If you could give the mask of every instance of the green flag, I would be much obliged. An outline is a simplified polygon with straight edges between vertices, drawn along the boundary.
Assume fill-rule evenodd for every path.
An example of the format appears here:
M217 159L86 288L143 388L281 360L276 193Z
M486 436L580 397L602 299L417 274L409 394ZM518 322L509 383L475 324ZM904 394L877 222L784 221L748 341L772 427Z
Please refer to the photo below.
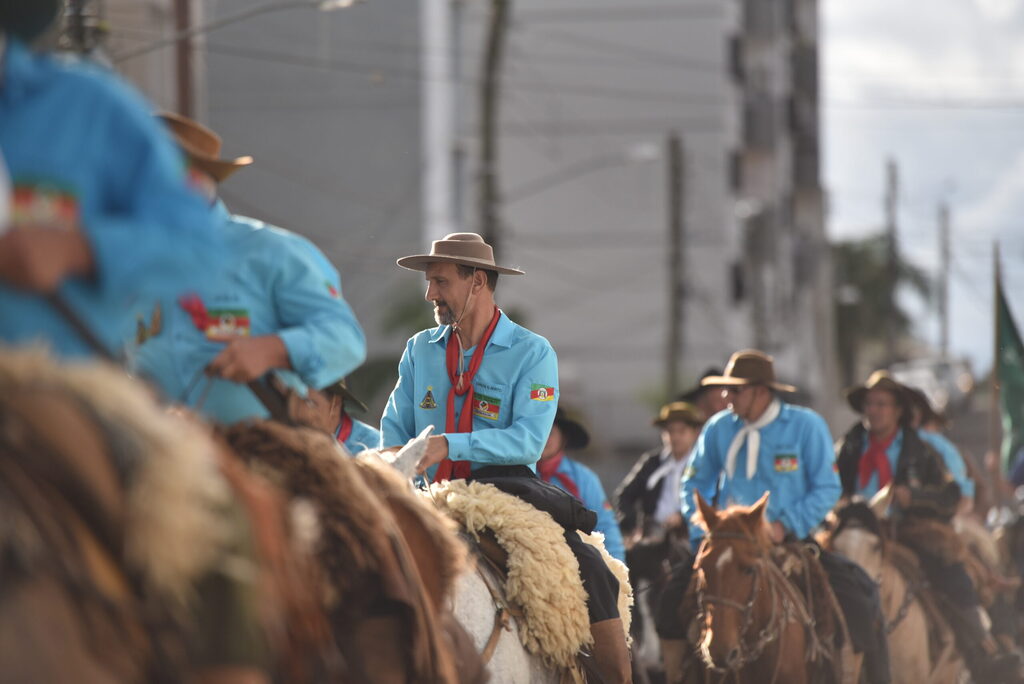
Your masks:
M997 280L996 286L997 304L997 341L998 353L996 361L996 377L1000 387L1000 408L1003 434L1001 453L1001 460L1005 473L1011 467L1018 451L1024 444L1024 345L1004 295L1001 283Z

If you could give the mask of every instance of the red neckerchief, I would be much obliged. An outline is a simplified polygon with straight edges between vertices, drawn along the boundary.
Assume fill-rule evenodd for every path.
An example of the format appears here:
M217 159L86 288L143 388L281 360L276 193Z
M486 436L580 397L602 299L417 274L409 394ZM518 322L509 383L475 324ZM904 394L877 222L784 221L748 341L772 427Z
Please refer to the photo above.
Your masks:
M180 297L178 301L180 307L189 314L195 327L200 331L205 333L210 324L207 310L203 301L197 294L188 294Z
M462 353L461 344L456 337L457 331L453 328L447 343L446 354L446 367L451 386L447 399L446 433L463 433L472 431L475 392L473 386L473 380L483 360L485 349L498 323L501 312L496 306L491 321L473 354L468 369L460 375L458 371L460 357ZM432 481L437 482L453 479L463 479L469 476L472 467L468 461L454 462L445 457L439 464ZM455 405L455 396L467 395L460 414L456 420Z
M348 440L352 433L353 429L353 421L347 413L342 413L341 421L336 432L337 441L343 444Z
M891 466L888 457L887 451L900 431L898 429L886 439L876 439L869 435L869 447L860 460L859 471L860 488L866 487L870 479L872 473L878 471L878 488L880 489L888 484L892 478Z
M543 459L539 461L537 465L539 473L542 479L547 482L551 482L553 478L557 478L565 490L576 498L580 498L577 484L565 473L557 472L564 456L564 450L555 456L548 459Z

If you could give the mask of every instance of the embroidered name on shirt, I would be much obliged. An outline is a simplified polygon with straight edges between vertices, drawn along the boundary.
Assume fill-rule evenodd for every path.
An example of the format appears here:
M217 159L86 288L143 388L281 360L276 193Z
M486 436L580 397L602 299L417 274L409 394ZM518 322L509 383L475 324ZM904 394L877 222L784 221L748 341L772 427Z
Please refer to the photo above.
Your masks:
M555 388L540 384L532 384L531 386L530 399L540 401L549 401L553 400L555 393Z
M437 408L437 404L433 395L432 390L432 386L428 386L427 391L425 395L419 405L421 409L426 409L428 410Z
M495 398L484 395L476 394L475 397L474 416L497 421L499 416L501 401L500 399Z
M796 454L780 454L775 456L774 463L774 469L778 472L792 472L798 470L798 460Z

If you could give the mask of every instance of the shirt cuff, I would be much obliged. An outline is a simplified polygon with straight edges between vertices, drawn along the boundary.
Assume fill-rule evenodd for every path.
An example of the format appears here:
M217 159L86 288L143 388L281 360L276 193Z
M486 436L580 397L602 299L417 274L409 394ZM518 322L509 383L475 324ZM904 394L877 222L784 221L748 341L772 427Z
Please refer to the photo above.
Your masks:
M448 459L455 461L466 461L471 460L471 456L470 439L471 433L444 433L448 443Z
M318 369L321 364L317 362L314 347L309 334L301 328L294 327L280 330L275 333L283 342L286 348L291 368L302 377L304 381L312 377Z

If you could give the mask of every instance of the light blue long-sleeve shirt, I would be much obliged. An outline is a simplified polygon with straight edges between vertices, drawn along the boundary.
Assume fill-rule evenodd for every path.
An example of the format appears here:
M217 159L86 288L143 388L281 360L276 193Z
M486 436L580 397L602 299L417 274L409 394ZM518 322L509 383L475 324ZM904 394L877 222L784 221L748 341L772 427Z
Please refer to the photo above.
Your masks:
M453 343L449 325L422 331L409 340L399 365L399 378L386 406L381 422L382 446L402 445L430 425L434 426L434 434L446 434L450 460L470 461L473 468L486 465L526 465L534 470L554 421L558 396L558 372L555 352L544 338L516 324L502 314L489 342L474 381L476 407L470 407L474 412L472 433L445 433L447 397L451 387L446 368L446 346ZM455 398L456 417L462 409L465 396ZM464 351L467 369L475 347ZM432 478L437 466L432 466L426 473Z
M597 514L597 522L595 530L603 534L605 547L609 554L620 561L625 562L625 550L621 532L612 507L609 502L600 480L594 471L580 462L563 455L556 471L566 476L577 486L580 501L590 510ZM568 492L569 490L557 476L545 480Z
M722 483L718 498L720 508L732 504L749 505L754 503L767 491L771 491L767 512L768 521L778 521L799 538L805 538L835 505L841 493L840 481L835 469L832 440L824 418L809 409L782 403L779 417L760 429L760 446L755 475L748 479L746 472L746 439L742 444L732 478L725 474L726 455L734 437L745 423L731 411L719 412L706 423L698 439L691 464L684 476L682 488L682 513L688 522L696 509L693 492L698 490L709 503L714 498L720 478ZM690 524L691 540L696 542L704 533L697 525Z
M380 441L380 431L376 428L369 425L359 420L353 419L352 430L349 436L343 443L347 451L352 455L356 455L365 450L378 448Z
M202 376L202 370L232 339L242 336L278 335L286 347L292 371L280 370L275 372L289 384L303 391L305 387L320 389L344 377L361 364L366 354L365 337L351 309L342 297L338 272L313 259L309 250L316 248L301 236L252 219L230 215L220 202L209 209L217 218L228 245L231 262L227 270L191 282L176 294L198 296L207 310L209 324L202 331L177 299L163 302L163 330L139 348L138 373L155 380L170 400L197 407L205 415L224 424L268 416L265 408L245 385Z
M85 64L71 64L31 52L21 43L7 36L3 49L0 82L0 151L9 170L14 191L12 212L15 223L79 226L87 240L94 261L94 276L69 278L59 287L62 298L111 353L118 354L134 336L138 297L159 296L175 291L190 275L218 270L224 259L222 237L213 224L205 201L186 184L184 161L143 100L115 76ZM44 341L58 354L69 357L92 357L93 351L44 298L0 284L0 341L18 345Z
M961 455L953 443L940 434L923 430L917 430L918 434L924 442L933 448L942 458L947 470L960 487L961 495L967 497L973 497L975 489L974 483L967 475L966 466ZM896 473L898 460L903 446L903 432L905 428L901 428L894 437L886 452L892 474ZM857 493L870 500L879 490L878 472L872 472L866 486L859 488ZM866 453L870 445L869 439L865 439L861 454Z

